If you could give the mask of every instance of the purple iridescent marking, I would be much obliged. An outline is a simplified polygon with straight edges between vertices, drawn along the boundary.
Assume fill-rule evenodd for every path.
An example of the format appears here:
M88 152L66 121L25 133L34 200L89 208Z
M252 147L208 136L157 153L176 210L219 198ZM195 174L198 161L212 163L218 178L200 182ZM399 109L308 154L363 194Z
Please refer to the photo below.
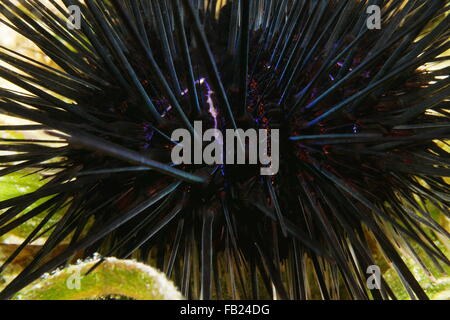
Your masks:
M146 149L150 148L152 139L154 135L154 130L151 126L150 124L144 124L144 137L145 143L143 147Z
M218 117L219 113L217 109L215 108L212 96L214 92L208 83L205 78L201 78L193 82L197 85L204 85L206 89L207 93L206 95L207 101L206 101L209 107L208 111L212 117L214 121L214 129L218 129ZM154 131L149 124L144 124L144 138L146 142L143 147L146 149L150 147L150 143L154 135ZM168 105L161 116L164 118L168 113L168 112L172 110L172 106ZM182 96L185 96L189 91L187 88L180 92ZM156 103L160 104L163 102L159 101ZM223 141L219 141L220 144L223 144ZM220 137L215 137L218 138Z
M371 76L371 72L369 71L364 71L362 75L364 78L370 78Z
M214 120L214 128L217 129L218 127L218 122L217 118L219 113L217 109L215 108L212 96L215 92L213 91L208 83L205 78L201 78L197 80L196 79L195 84L205 85L207 92L206 96L207 100L207 104L209 105L209 109L208 111L211 115ZM186 89L181 92L182 96L186 95L189 91L190 90Z
M214 107L214 103L212 99L212 93L213 95L214 91L212 91L210 86L207 81L203 78L200 79L200 84L205 84L205 86L207 90L207 104L209 105L209 109L208 112L210 113L214 120L214 128L217 129L218 127L217 116L218 118L218 110Z

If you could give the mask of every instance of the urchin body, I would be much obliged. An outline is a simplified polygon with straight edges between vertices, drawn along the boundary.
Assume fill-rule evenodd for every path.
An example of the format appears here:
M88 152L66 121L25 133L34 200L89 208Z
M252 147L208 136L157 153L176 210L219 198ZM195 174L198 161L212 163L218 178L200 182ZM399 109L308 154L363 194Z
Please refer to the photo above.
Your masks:
M449 135L448 116L448 69L427 72L418 67L435 60L448 49L448 18L443 17L430 34L418 38L427 24L447 11L444 2L384 3L381 30L367 30L365 8L374 1L228 1L219 13L214 10L216 2L172 1L85 1L62 1L67 5L79 5L83 15L80 30L58 30L37 1L30 1L32 8L48 18L34 25L18 7L1 5L12 25L35 40L43 51L57 63L62 72L31 63L24 56L15 61L9 51L0 57L30 76L25 77L2 68L0 75L32 93L31 97L3 90L0 95L1 110L39 123L69 143L62 148L15 144L16 151L25 152L27 164L9 167L4 174L27 167L45 169L52 175L48 183L36 193L0 203L0 208L10 208L0 216L3 229L20 211L20 207L48 195L57 195L51 208L67 204L68 209L33 262L5 289L1 297L7 297L45 272L64 264L76 253L113 255L151 261L170 276L188 298L251 298L272 297L305 299L313 297L312 288L319 288L323 299L336 299L343 296L357 299L394 297L384 280L381 290L367 290L364 270L375 263L375 248L380 247L386 260L395 266L412 295L423 299L427 296L403 262L396 246L400 243L416 243L439 264L449 264L444 254L434 245L424 227L441 234L449 234L431 217L424 203L431 203L444 213L448 210L448 185L442 177L448 175L448 154L441 146ZM275 176L261 176L259 165L198 164L172 165L170 155L175 143L169 137L179 127L193 132L194 121L201 121L204 128L231 129L279 130L280 168ZM69 235L71 246L48 262L42 261ZM38 27L45 23L58 37ZM56 164L46 160L57 158Z

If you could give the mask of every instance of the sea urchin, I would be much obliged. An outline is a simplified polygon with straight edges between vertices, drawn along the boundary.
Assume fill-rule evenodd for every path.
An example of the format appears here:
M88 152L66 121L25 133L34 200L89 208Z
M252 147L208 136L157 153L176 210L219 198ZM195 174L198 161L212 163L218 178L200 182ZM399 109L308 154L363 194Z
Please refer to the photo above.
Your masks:
M89 256L96 252L121 258L131 257L154 264L168 275L188 298L252 298L311 299L317 290L323 299L396 299L395 295L383 277L378 291L366 288L367 268L384 260L394 267L411 298L427 299L426 294L401 257L407 252L420 260L424 255L441 270L450 261L434 242L436 234L449 236L429 208L448 216L449 174L449 68L427 69L422 66L448 60L449 38L448 1L340 0L61 0L47 5L35 0L14 1L0 0L1 22L30 39L56 64L53 68L1 46L0 51L0 76L23 89L23 93L0 88L0 109L3 113L32 121L36 124L0 127L0 130L45 130L53 137L46 140L8 140L0 149L15 152L1 157L1 176L25 169L43 173L47 183L36 191L0 202L0 236L43 213L42 221L0 269L4 269L33 239L45 232L49 237L31 262L1 293L0 298L8 298L46 272L66 264L77 255ZM279 169L277 175L261 175L259 164L172 164L172 132L181 127L193 132L194 121L201 121L203 128L279 130ZM381 7L381 29L369 29L367 7L375 5ZM73 7L81 9L80 29L68 23ZM54 225L47 224L62 206L66 209ZM24 215L22 211L40 199L40 204ZM67 247L55 252L67 240Z

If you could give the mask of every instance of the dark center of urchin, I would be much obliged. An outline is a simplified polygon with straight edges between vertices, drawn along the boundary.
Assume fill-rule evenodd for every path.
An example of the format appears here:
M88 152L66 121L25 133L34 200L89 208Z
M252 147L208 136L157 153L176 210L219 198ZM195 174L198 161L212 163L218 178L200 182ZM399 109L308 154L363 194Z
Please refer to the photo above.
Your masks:
M303 135L311 137L332 133L337 134L356 134L360 132L361 126L358 119L348 111L347 117L336 122L325 123L319 120L311 126L312 120L321 116L321 112L310 110L308 103L314 100L325 88L333 83L344 66L344 62L338 62L325 80L310 87L312 76L323 64L323 58L319 55L311 60L304 73L300 75L286 75L287 69L279 68L282 64L290 65L287 57L282 61L273 58L270 51L261 50L259 42L262 35L258 32L252 32L249 56L249 61L259 61L248 70L247 81L246 103L244 112L235 112L235 127L244 130L251 129L280 130L279 148L280 162L288 158L294 158L308 163L312 158L328 158L332 150L332 146L315 141L311 147L308 140L301 143L292 140L292 137ZM170 162L170 154L174 144L169 138L174 130L185 127L174 107L166 97L154 87L150 69L140 62L144 58L138 55L139 50L131 50L130 60L139 74L143 88L150 94L152 101L163 119L163 123L157 124L150 121L142 121L142 114L136 115L137 105L143 104L128 97L121 97L119 104L115 103L112 110L118 118L133 119L139 126L137 131L138 143L135 147L157 161ZM202 61L192 61L195 68L194 90L175 84L177 97L191 123L201 120L204 131L214 127L221 131L224 137L227 129L233 128L224 106L220 102L213 88ZM212 41L216 40L214 48L219 70L233 109L239 109L238 105L242 102L242 94L231 59L226 53L226 44L222 43L212 34L208 34ZM260 164L253 165L248 163L249 154L245 154L246 164L226 164L215 166L212 170L225 181L240 182L259 177ZM346 88L323 102L331 105L355 93L350 88ZM162 48L155 47L155 56L159 57L159 61L166 61ZM354 81L359 83L370 77L370 71L366 71ZM351 69L360 63L357 55L346 67ZM191 171L199 170L206 165L193 165L182 168ZM186 75L179 72L180 83L187 83ZM174 60L174 67L181 68L182 61ZM244 141L245 151L249 151L249 141ZM160 65L165 72L170 72L169 66ZM299 105L303 106L300 113L294 111ZM194 52L199 49L192 49L192 57L200 56ZM136 43L130 42L131 49Z
M333 135L352 138L361 133L378 134L382 136L388 132L385 128L364 123L367 113L363 106L359 108L361 115L354 112L352 103L343 110L342 116L334 118L330 116L324 120L324 111L336 105L352 95L370 79L371 75L380 71L381 65L364 70L341 88L314 105L317 98L345 75L345 71L358 68L365 53L363 48L357 49L351 59L344 58L328 68L325 77L318 72L326 65L326 53L317 51L314 56L304 58L309 62L303 66L301 74L294 71L298 68L287 54L273 57L272 51L262 46L263 34L258 31L250 31L249 56L249 67L246 78L245 108L240 108L243 96L236 61L227 51L228 23L221 27L217 25L217 33L208 28L205 29L213 51L222 82L232 108L236 128L244 130L253 129L279 130L279 170L289 175L297 176L305 169L303 164L314 166L327 165L329 170L338 170L352 177L355 181L365 181L376 189L382 179L368 174L366 170L354 170L365 161L367 166L376 167L377 163L368 157L361 159L359 154L355 159L353 150L360 148L362 144L352 144L343 148L339 144L339 138L331 139ZM175 144L170 139L173 130L186 127L175 107L156 84L155 76L150 67L144 63L145 58L134 41L129 41L128 58L139 78L143 88L148 94L163 120L159 125L152 121L152 116L142 107L143 103L132 94L126 96L110 91L111 119L118 122L136 123L133 139L129 146L155 160L165 163L171 163L171 151ZM184 61L167 57L162 46L158 46L158 35L149 34L150 39L155 38L153 53L163 73L171 75L175 69L179 81L169 82L190 124L200 120L204 131L216 127L225 137L225 131L233 127L225 106L221 102L209 76L209 72L197 47L190 48L195 79L189 79L184 69ZM210 181L221 187L234 182L242 183L260 178L261 164L249 164L246 160L246 164L228 164L216 165L194 164L179 166L183 170L199 174L206 170ZM382 103L367 101L377 111L382 107ZM353 38L342 39L343 44L350 44ZM333 163L345 163L337 168L329 167ZM249 150L248 141L244 141L245 151ZM130 127L121 131L129 135ZM383 54L389 56L392 52L388 50ZM294 35L293 39L297 41L300 35ZM398 106L393 103L390 108L394 109ZM190 88L185 84L194 82ZM282 165L290 162L290 166Z
M222 159L223 163L215 163L209 166L221 183L232 182L243 182L260 175L262 165L258 159L256 164L251 161L252 153L261 151L258 143L263 141L259 134L259 130L266 130L268 136L266 142L269 154L272 158L270 140L273 129L279 130L280 139L276 142L283 151L287 149L289 130L288 124L281 126L282 116L276 106L266 105L254 98L251 91L248 98L249 102L246 114L236 119L236 128L244 133L254 130L257 135L255 141L248 137L241 140L234 137L232 142L227 136L227 130L234 130L228 124L225 116L220 108L214 92L205 78L201 78L196 81L198 92L206 109L194 117L194 122L203 124L201 134L209 129L217 129L222 135L220 139L214 138L221 145ZM158 105L167 121L159 126L153 126L147 122L142 125L142 141L141 150L159 158L161 160L169 161L169 155L174 145L167 139L173 131L179 128L181 124L176 119L176 115L168 100L159 100ZM199 151L190 145L191 161L190 165L184 165L184 169L191 171L207 167L206 163L195 164L194 153ZM227 162L227 152L231 145L234 155L234 163ZM239 152L243 153L244 163L238 163L237 156ZM201 141L203 151L210 141ZM188 97L189 93L186 88L181 95ZM166 133L166 137L161 136L162 131ZM244 148L240 150L240 140ZM282 155L281 149L277 157Z
M291 150L289 137L295 130L295 123L285 118L279 104L279 98L282 93L279 89L273 87L273 83L279 79L279 74L270 63L270 54L258 52L256 42L261 36L257 31L252 34L255 43L250 52L251 60L262 54L260 61L247 74L247 89L244 112L235 112L235 128L231 123L224 106L219 102L218 93L214 90L201 61L193 62L197 76L194 80L194 89L180 86L176 92L186 114L192 123L201 121L203 132L212 128L219 129L225 139L227 129L239 129L245 131L253 128L257 133L259 129L267 130L269 137L272 129L279 129L279 154L280 158L287 150ZM174 130L187 127L181 121L177 112L168 99L159 93L152 85L151 71L139 63L141 59L138 54L129 57L140 73L141 82L146 91L152 93L152 100L164 120L161 124L155 124L150 121L142 121L141 117L135 118L134 111L140 102L125 98L111 110L116 113L118 117L126 119L134 118L139 125L138 134L140 142L136 147L142 152L159 161L170 162L170 154L174 144L169 138ZM261 164L249 164L249 153L251 140L244 140L245 164L232 164L226 163L209 167L220 180L231 182L241 182L260 176ZM223 54L223 58L218 59L218 64L232 107L236 109L242 97L229 57ZM207 165L185 165L183 169L191 171L200 170ZM185 78L185 74L180 72L180 83L186 83L190 80ZM155 54L160 56L162 62L164 60L163 53L155 49ZM220 55L221 44L218 44L217 55ZM200 56L192 52L193 57ZM227 52L224 47L222 52ZM208 144L204 142L203 147Z

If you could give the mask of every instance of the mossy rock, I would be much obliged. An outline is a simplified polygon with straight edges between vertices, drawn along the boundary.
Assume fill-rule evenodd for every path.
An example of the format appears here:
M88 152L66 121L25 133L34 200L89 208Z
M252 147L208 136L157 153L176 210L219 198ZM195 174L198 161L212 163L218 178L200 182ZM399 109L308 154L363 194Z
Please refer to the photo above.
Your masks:
M92 273L86 274L100 259L89 259L50 274L45 275L40 279L34 282L16 295L13 299L26 300L71 300L94 299L111 296L117 296L140 300L179 300L183 299L181 294L172 283L164 275L153 268L144 264L136 262L132 260L121 260L114 258L106 258Z
M5 176L0 176L0 201L6 200L30 193L35 191L42 187L46 182L40 174L22 170ZM38 225L49 212L50 211L46 210L22 224L8 233L7 237L16 237L20 239L26 238ZM52 196L40 199L22 211L16 218L20 217L52 198ZM49 220L48 225L56 223L64 212L64 208L58 212ZM3 240L5 237L1 237L0 240Z

